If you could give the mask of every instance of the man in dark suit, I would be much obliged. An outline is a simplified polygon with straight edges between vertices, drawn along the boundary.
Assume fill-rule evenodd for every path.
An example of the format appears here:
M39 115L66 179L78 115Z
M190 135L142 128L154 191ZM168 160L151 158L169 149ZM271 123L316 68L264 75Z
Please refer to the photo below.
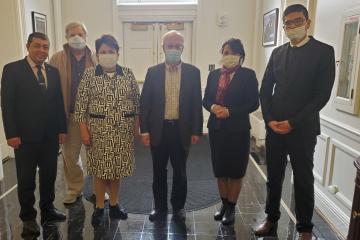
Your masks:
M254 231L257 236L269 235L276 232L277 222L280 217L280 204L282 188L287 160L289 154L294 176L296 224L300 239L312 239L312 218L314 206L314 194L313 157L317 136L320 132L319 112L329 100L335 76L335 68L334 51L332 47L307 35L310 24L307 9L299 3L286 8L283 14L283 24L285 33L291 41L273 50L263 80L260 92L260 97L263 116L266 123L267 133L266 137L267 179L267 196L266 207L267 219Z
M151 150L153 163L153 184L154 208L149 217L150 221L156 221L166 217L168 209L167 204L167 166L169 158L173 169L173 186L171 196L171 201L174 217L180 220L185 220L184 208L187 192L186 161L188 154L190 144L196 144L202 134L202 127L203 123L200 72L195 66L181 62L181 56L183 49L183 44L184 40L181 34L176 31L170 31L163 36L163 49L165 53L165 62L149 68L146 77L141 96L140 105L140 125L142 136L142 141L144 145L151 146Z
M66 134L66 122L58 70L44 62L48 56L49 46L48 36L36 32L29 35L27 44L28 56L24 59L4 65L1 83L1 104L4 128L8 146L14 147L18 186L18 196L20 204L20 217L23 222L22 237L36 236L40 234L36 218L37 212L34 207L35 199L34 193L36 186L36 171L39 167L40 201L39 205L41 212L41 224L51 221L64 221L66 216L55 208L53 204L55 196L54 186L57 172L57 157L60 144L64 142Z

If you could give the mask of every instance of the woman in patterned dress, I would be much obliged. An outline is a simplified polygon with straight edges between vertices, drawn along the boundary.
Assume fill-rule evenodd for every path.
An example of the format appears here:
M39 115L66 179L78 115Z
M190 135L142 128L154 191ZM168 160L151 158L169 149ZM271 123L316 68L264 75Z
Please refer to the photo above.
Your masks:
M87 163L88 174L94 177L94 187L96 198L96 207L92 216L92 225L101 225L103 222L104 208L104 195L107 187L110 198L110 208L109 215L111 219L127 219L127 214L119 207L118 200L118 193L121 178L132 175L134 167L134 140L135 132L138 132L139 89L132 71L128 68L117 65L119 54L119 46L115 38L110 35L104 35L95 41L96 52L99 63L96 67L86 70L79 86L76 103L75 118L80 123L81 138L83 143L87 148Z

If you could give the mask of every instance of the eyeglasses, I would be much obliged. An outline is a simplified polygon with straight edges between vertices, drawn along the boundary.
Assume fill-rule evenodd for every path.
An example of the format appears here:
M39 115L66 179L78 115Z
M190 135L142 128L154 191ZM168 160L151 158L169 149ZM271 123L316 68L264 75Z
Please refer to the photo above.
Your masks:
M288 20L283 23L283 27L286 28L292 28L301 26L307 21L305 20L307 19L299 17L301 18L297 18L293 20Z
M170 50L174 49L177 50L182 50L184 46L181 44L166 44L165 46L164 44L164 49L166 50Z

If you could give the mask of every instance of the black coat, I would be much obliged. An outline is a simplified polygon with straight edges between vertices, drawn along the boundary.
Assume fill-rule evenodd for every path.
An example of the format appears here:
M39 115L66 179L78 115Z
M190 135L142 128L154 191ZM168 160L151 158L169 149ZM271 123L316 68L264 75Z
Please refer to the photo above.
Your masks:
M58 133L66 133L66 121L64 109L62 93L61 93L59 73L57 69L45 63L48 86L46 92L42 91L34 73L25 57L24 59L10 63L4 66L1 82L1 104L4 128L6 137L8 139L16 137L20 137L22 141L40 141L45 138L58 139Z
M254 71L244 67L240 67L235 73L229 85L224 97L224 106L228 108L229 112L229 118L221 120L221 128L228 131L232 131L236 132L248 130L251 128L249 117L249 114L257 109L259 105L258 84L255 73ZM203 101L203 105L205 109L211 112L211 106L216 103L215 101L218 84L221 73L220 68L209 73ZM208 122L207 128L212 129L217 128L217 120L215 114L211 113Z
M304 135L312 136L320 134L320 122L319 113L329 100L335 77L335 60L333 47L318 41L311 37L308 43L300 47L292 49L289 43L284 44L273 51L265 72L260 92L260 97L263 115L266 123L272 120L281 121L288 120L294 131Z
M164 117L165 105L165 63L161 63L148 69L142 91L140 101L140 127L142 133L150 133L151 145L155 146L159 144L161 140ZM190 64L182 63L181 68L181 78L179 100L179 119L178 121L181 138L183 145L187 148L190 144L192 134L198 136L202 135L203 118L201 100L201 88L200 73L199 69Z

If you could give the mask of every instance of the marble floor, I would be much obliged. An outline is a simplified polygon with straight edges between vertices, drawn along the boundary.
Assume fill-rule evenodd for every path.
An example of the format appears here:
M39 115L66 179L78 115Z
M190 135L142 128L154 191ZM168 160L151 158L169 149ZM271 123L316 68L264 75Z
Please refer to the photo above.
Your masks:
M40 239L72 239L76 240L87 239L139 239L143 240L182 239L196 240L219 239L256 239L252 232L252 228L265 218L264 208L266 193L264 174L266 174L265 166L259 166L253 159L249 163L246 178L236 208L236 223L230 227L225 227L213 220L213 214L221 204L217 204L208 208L192 212L188 212L184 223L172 221L170 214L166 222L150 223L147 215L130 214L127 221L114 221L106 220L103 227L95 228L90 224L93 205L85 199L80 199L70 207L66 207L61 203L65 190L65 184L62 169L62 162L60 158L58 166L58 174L56 184L56 197L55 206L68 214L67 222L45 226L42 230ZM9 160L3 164L5 177L0 183L0 239L21 239L22 224L18 217L19 207L17 197L16 180L14 160ZM293 192L291 182L291 168L288 166L283 193L284 203L281 208L282 214L279 224L277 236L273 237L259 238L260 239L298 239L293 219ZM340 239L316 212L314 212L314 239Z

